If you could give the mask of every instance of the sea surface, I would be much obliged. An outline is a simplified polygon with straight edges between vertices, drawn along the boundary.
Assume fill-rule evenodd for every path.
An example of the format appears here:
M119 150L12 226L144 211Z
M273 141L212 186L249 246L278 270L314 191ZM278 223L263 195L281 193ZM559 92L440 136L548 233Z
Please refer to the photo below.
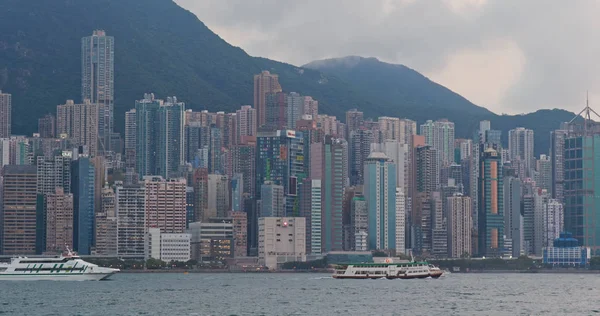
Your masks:
M113 276L111 280L98 282L34 281L21 282L9 281L0 281L0 315L286 315L587 315L600 314L600 274L450 274L438 279L406 280L334 280L327 274L300 273L290 274L207 274L203 273L133 274L122 273Z

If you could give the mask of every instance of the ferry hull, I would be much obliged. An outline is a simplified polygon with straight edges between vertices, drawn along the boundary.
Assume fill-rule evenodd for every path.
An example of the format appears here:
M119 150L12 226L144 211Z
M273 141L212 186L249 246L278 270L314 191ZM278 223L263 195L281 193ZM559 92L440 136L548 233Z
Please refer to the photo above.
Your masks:
M379 279L383 278L390 279L422 279L430 277L436 279L440 277L444 273L440 272L439 273L435 273L419 275L390 275L385 276L379 275L333 275L332 277L335 279Z
M0 273L0 281L95 281L106 280L116 272L112 272L110 273L95 273L73 274L9 274L4 274Z

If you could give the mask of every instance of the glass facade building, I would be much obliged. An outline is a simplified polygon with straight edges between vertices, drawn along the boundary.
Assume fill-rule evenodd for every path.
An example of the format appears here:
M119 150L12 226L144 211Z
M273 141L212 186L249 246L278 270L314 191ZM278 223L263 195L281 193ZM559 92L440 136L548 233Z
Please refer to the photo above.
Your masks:
M600 165L600 134L585 136L569 137L565 139L564 148L564 198L565 230L571 232L574 238L580 241L582 246L591 248L592 252L596 255L600 254L600 213L598 209L600 205L600 194L594 190L600 187L600 173L596 167Z
M73 246L74 250L83 255L87 255L91 254L91 249L94 244L95 232L95 205L94 201L95 179L95 170L93 165L88 157L81 157L73 161L71 176L72 183L71 187L74 198L74 205Z
M368 245L370 250L381 249L396 249L396 166L385 154L377 152L373 152L367 159L365 163L365 174L364 195L367 202L368 216Z
M500 161L500 154L492 148L488 148L483 152L480 163L479 182L479 212L478 219L479 230L478 239L479 255L487 257L501 257L503 250L504 225L503 184L503 176L502 165Z

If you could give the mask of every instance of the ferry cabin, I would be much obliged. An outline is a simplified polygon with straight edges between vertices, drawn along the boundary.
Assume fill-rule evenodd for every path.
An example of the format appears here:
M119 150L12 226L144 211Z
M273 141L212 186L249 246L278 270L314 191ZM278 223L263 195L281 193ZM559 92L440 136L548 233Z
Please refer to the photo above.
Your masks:
M383 263L379 264L375 263L361 264L352 264L338 265L335 269L334 278L370 279L381 278L385 277L390 279L397 278L405 279L434 277L435 278L441 276L442 272L436 267L425 262L407 262L405 263Z

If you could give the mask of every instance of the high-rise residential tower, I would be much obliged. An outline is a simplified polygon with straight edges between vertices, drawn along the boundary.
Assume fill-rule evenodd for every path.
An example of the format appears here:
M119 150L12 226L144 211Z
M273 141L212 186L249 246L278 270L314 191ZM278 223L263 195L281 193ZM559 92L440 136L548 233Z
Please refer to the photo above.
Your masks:
M193 173L192 184L194 192L194 209L193 222L207 222L212 215L213 218L217 214L211 214L208 210L208 168L196 168Z
M38 134L39 132L41 138L55 138L56 134L56 118L51 114L47 114L41 118L38 119Z
M159 228L162 232L170 234L175 233L183 233L186 229L186 183L185 179L172 179L166 180L158 176L146 176L144 179L146 201L145 208L146 229L153 228Z
M555 199L548 199L543 206L543 236L542 247L552 247L554 240L560 236L560 233L564 231L564 209L563 204L559 201Z
M92 104L98 104L98 116L97 120L98 134L98 140L103 144L100 149L102 152L111 150L110 145L110 140L113 132L114 120L114 62L115 58L114 49L114 38L111 36L107 36L105 31L101 30L95 30L91 36L82 38L81 45L82 61L82 73L81 88L82 100L90 100Z
M390 141L388 140L400 141L400 133L401 135L400 126L400 119L395 117L379 117L378 120L379 125L379 129L382 138L381 141Z
M307 216L307 222L310 222L310 250L309 248L311 254L322 254L322 191L321 180L311 180L310 205L310 216Z
M216 174L208 174L208 212L214 215L211 217L226 217L228 212L231 210L230 205L230 179L226 175Z
M266 98L266 94L271 93L275 93L282 92L282 89L278 79L278 75L272 74L268 71L262 71L261 73L254 76L254 107L257 111L257 128L267 124Z
M240 108L241 109L236 111L237 133L236 137L235 144L239 144L243 143L242 138L249 136L256 136L257 130L257 118L256 109L251 107L250 105L245 105Z
M444 120L433 121L429 120L425 123L421 125L421 133L425 138L425 143L437 150L438 160L438 165L440 168L445 167L451 164L455 161L454 156L455 130L454 123L444 119Z
M117 253L119 257L130 258L144 258L145 254L145 249L144 245L145 241L146 217L145 209L146 203L145 187L141 185L124 185L121 183L116 186L115 196L117 219Z
M56 188L55 194L48 194L44 195L44 206L46 217L46 248L44 251L49 252L62 253L65 249L66 246L73 250L73 202L74 202L72 194L65 194L63 188Z
M472 219L472 212L471 208L472 204L470 197L457 194L448 198L448 257L453 258L459 258L465 255L469 256L472 254L471 241Z
M36 167L29 165L7 165L2 168L2 225L3 235L0 241L1 248L3 255L24 255L36 253L36 240L38 228L46 229L37 223L44 223L36 211L37 199L37 195L36 191L37 181Z
M346 112L346 122L347 128L346 139L350 141L350 137L351 133L357 130L363 126L364 118L364 113L355 109L353 109Z
M53 194L56 192L56 188L62 188L65 194L71 193L71 162L72 160L71 153L65 151L62 155L58 155L49 158L40 156L37 160L37 192L40 194Z
M98 152L99 128L99 105L90 101L89 99L85 99L82 104L75 104L73 100L67 100L65 104L57 106L57 133L60 135L65 134L70 141L72 146L87 146L90 156L96 156Z
M318 101L313 99L311 96L305 96L303 97L304 101L304 106L303 115L309 115L313 118L317 117L318 113Z
M535 182L538 187L550 193L552 192L552 162L547 155L540 155L539 159L536 163L536 171L534 175Z
M564 171L565 151L564 147L565 143L565 139L569 132L565 130L556 130L551 132L550 157L552 168L552 174L551 181L552 187L551 189L552 197L564 203Z
M397 187L395 196L396 202L396 208L395 221L396 219L395 228L396 246L395 250L396 254L404 254L406 251L406 242L407 238L406 233L406 196L403 189L401 187Z
M12 108L12 95L7 93L3 93L0 89L0 138L9 138L11 135L11 130Z
M518 160L523 161L528 175L530 174L531 170L535 167L534 163L535 159L534 152L534 131L521 127L513 129L509 131L509 146L510 158L512 162Z
M146 175L157 175L158 163L158 156L159 146L158 142L159 126L160 123L158 113L159 109L162 105L163 101L154 98L154 94L145 94L143 99L135 102L136 116L136 170L140 178Z
M440 170L437 157L437 150L431 146L427 145L428 146L421 146L416 148L415 153L415 162L414 166L416 175L415 180L415 188L417 192L423 192L428 196L433 192L438 191L439 186Z
M95 220L96 232L95 243L95 253L99 255L116 256L118 252L117 250L118 246L118 235L117 206L116 196L114 190L106 185L102 190L101 195L101 208L97 209Z
M130 110L125 113L125 155L126 167L131 168L135 168L136 164L136 141L137 133L136 124L137 120L136 115L136 108Z

